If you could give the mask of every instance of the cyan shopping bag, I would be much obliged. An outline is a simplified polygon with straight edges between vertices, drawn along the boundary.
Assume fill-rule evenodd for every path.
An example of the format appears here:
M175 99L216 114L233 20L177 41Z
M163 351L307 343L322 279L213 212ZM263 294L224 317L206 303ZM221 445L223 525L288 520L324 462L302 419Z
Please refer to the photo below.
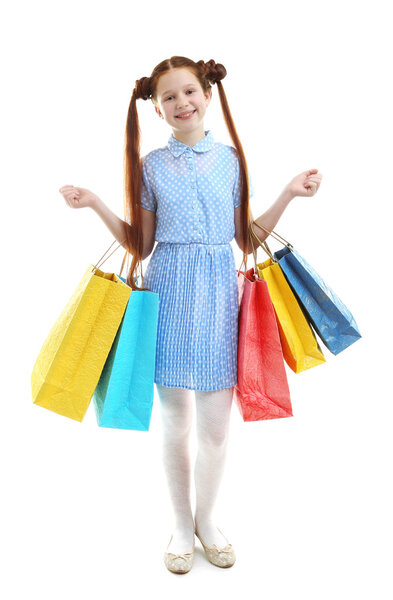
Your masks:
M159 303L159 294L151 291L132 290L130 295L125 313L103 369L93 397L97 421L100 427L147 431L149 430L153 403L156 347ZM119 275L120 279L125 280Z
M341 352L362 337L352 314L341 300L291 244L279 236L285 243L285 247L274 253L274 257L277 261L305 314L326 347L335 355ZM262 227L268 233L273 233ZM270 251L265 241L266 247Z

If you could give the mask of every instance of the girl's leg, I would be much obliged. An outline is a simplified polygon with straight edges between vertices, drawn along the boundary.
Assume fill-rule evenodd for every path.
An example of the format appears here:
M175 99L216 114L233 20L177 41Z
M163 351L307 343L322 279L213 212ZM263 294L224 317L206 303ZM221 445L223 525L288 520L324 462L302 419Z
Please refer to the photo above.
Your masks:
M191 552L194 542L194 522L192 512L190 496L190 458L189 441L192 424L193 399L191 390L180 388L173 388L156 384L160 402L160 409L162 417L162 438L163 460L171 499L174 511L175 523L172 540L167 551L175 553Z
M234 387L208 392L195 390L196 400L198 452L195 468L196 503L195 522L198 532L206 545L216 544L221 547L226 545L225 539L217 529L212 518L213 509L224 470L229 431L230 417Z

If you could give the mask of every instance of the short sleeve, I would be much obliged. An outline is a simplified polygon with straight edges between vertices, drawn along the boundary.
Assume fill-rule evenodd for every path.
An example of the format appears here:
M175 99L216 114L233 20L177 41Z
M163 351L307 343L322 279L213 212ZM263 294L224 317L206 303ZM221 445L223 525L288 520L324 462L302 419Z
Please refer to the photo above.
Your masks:
M156 212L157 208L156 198L155 198L151 183L152 174L151 167L147 161L146 163L146 156L142 164L142 174L141 197L141 206L146 209L151 211Z
M239 175L240 171L239 164L238 160L236 160L236 169L235 182L233 190L233 200L234 208L238 207L241 203L240 198L241 191L240 184L240 179ZM252 180L249 172L248 178L249 176L249 199L254 195L254 190Z

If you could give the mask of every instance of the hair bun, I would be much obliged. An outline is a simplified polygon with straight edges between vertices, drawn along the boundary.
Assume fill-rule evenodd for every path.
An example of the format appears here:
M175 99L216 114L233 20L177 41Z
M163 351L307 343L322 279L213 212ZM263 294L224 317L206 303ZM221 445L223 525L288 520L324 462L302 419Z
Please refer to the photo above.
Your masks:
M198 64L205 75L205 77L209 82L214 84L224 79L227 74L225 67L221 64L216 62L212 59L205 63L203 60L198 61L197 65Z
M140 99L146 100L150 98L151 97L150 78L148 77L142 77L141 79L137 80L136 79L135 86L133 92L136 96L137 99L142 98Z

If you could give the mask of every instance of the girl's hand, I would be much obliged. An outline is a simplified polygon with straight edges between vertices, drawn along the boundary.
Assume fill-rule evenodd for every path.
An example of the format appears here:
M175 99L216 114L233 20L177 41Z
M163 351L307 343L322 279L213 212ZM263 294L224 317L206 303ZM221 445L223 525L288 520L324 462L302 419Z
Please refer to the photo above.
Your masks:
M312 196L318 191L322 178L322 174L318 174L318 169L310 169L310 170L303 172L292 179L288 185L288 188L293 197L298 196Z
M59 189L59 191L63 196L67 204L72 208L93 207L94 203L98 200L98 196L97 196L92 192L87 189L73 186L71 185L66 185Z

